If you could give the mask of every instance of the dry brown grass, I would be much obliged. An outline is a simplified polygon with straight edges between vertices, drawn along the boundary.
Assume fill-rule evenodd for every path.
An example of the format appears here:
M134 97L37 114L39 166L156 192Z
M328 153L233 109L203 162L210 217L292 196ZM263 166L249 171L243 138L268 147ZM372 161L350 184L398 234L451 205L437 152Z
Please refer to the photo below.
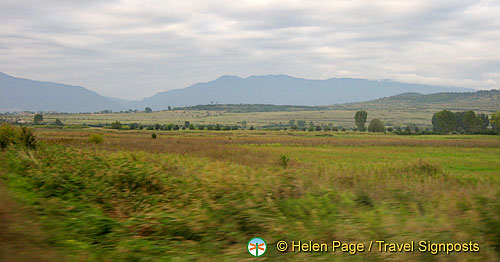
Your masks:
M170 135L167 133L158 133L157 139L151 139L150 133L105 133L103 143L98 146L87 143L87 139L92 132L72 132L69 134L54 132L56 133L39 133L40 140L49 143L87 148L90 147L112 151L142 151L156 153L169 153L191 155L224 161L228 161L248 165L269 165L277 163L279 157L273 157L267 152L260 151L255 149L231 146L234 142L227 137L206 137L192 136L182 137Z

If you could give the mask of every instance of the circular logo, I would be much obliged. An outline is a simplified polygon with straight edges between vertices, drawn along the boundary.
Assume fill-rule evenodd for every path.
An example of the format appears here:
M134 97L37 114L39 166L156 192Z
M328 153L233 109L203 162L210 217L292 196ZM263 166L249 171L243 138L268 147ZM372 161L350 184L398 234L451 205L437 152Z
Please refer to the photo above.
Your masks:
M261 238L259 237L255 237L257 238L253 238L248 242L247 247L248 252L253 256L258 257L264 255L267 249L267 245L265 241Z

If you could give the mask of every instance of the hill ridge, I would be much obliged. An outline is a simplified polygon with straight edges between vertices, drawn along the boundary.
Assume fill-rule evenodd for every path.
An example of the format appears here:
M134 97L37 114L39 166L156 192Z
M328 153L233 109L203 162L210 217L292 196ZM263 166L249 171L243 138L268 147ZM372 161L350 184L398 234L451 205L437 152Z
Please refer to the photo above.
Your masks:
M232 75L224 75L212 81L197 83L184 88L165 91L141 100L131 101L105 97L93 91L80 86L69 85L18 78L0 72L0 111L47 111L70 112L95 112L110 109L116 111L131 109L142 110L146 107L150 107L154 110L163 110L172 107L191 106L216 103L223 104L261 104L311 106L320 106L367 101L379 98L410 92L419 92L425 94L447 91L473 91L473 89L454 87L447 87L418 84L401 83L390 80L371 80L356 78L332 78L321 80L299 78L282 74L276 75L252 75L245 78Z

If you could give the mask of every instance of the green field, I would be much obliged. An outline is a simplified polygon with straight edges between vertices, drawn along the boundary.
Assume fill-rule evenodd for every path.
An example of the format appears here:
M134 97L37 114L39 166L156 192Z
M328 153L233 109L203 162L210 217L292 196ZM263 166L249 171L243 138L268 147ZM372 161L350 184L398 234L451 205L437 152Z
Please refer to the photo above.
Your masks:
M50 262L55 256L70 260L93 261L183 261L187 260L234 261L253 259L246 250L248 239L259 236L268 242L268 250L261 259L272 261L346 260L351 261L498 261L500 255L500 136L402 136L348 132L232 131L220 132L198 131L155 131L157 138L152 140L150 131L117 131L97 129L71 130L36 129L38 147L34 151L14 146L0 154L0 174L7 194L27 210L29 218L35 221L41 233L31 238L44 238L45 248L56 254L42 254ZM368 243L379 240L398 243L423 240L435 243L479 243L480 252L458 252L432 254L428 252L360 252L354 255L338 252L309 253L305 252L278 252L275 246L278 240L296 241ZM88 143L88 137L95 132L104 135L102 144Z
M305 120L307 125L311 120L316 125L326 125L331 124L348 128L354 127L354 115L357 110L328 110L285 112L253 112L241 113L221 111L172 110L149 113L140 112L136 113L85 114L44 114L44 121L47 123L52 123L58 118L66 125L99 124L108 124L115 121L119 121L124 124L130 123L153 124L184 124L185 121L189 121L194 124L204 124L241 125L241 122L246 121L248 126L261 127L269 125L288 124L289 120ZM420 111L406 110L370 110L368 116L368 122L373 118L379 118L388 126L399 126L403 127L410 124L415 124L421 127L431 127L431 121L432 115L439 110L424 110ZM17 118L25 120L27 122L33 122L33 115L15 116L3 117L8 119Z

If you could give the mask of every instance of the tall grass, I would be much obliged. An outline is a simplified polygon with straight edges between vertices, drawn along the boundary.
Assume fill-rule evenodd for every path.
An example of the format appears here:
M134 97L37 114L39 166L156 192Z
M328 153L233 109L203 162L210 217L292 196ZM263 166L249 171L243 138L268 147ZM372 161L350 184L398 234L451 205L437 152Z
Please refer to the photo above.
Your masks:
M225 136L187 136L172 137L159 134L156 140L141 134L105 134L104 143L95 147L89 147L82 132L60 133L61 138L40 134L44 143L33 151L11 149L0 155L0 168L8 175L2 176L11 189L37 208L38 215L50 235L52 246L95 259L112 260L235 260L250 259L244 246L251 237L260 236L268 242L269 250L265 257L270 260L400 260L474 260L495 261L500 258L498 247L500 191L498 173L479 171L460 173L448 168L446 160L458 149L439 145L425 157L405 157L397 150L398 160L388 161L388 152L396 149L415 150L413 146L373 146L365 144L361 147L332 144L328 147L312 145L325 138L304 138L304 144L297 144L295 138L285 137L290 144L273 143L259 144L254 141L279 141L280 137L246 137L244 133L233 133L230 140ZM439 242L479 242L481 247L480 253L429 256L421 253L392 253L364 252L356 255L277 253L272 245L281 240L328 241L336 240L366 243L374 239L396 242L427 240ZM476 152L469 156L479 163L486 163L486 157L497 154L498 148L472 146L465 142L461 147ZM285 154L291 160L286 169L282 168L279 156ZM433 152L446 152L438 159ZM427 141L426 151L432 142Z

